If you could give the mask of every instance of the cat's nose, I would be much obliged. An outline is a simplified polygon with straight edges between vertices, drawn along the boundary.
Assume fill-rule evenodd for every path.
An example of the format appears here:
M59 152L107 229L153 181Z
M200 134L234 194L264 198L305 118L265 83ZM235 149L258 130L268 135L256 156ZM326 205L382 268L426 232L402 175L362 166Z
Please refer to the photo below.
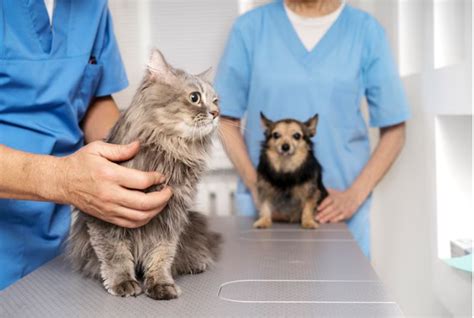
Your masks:
M213 110L209 112L213 117L214 118L218 117L220 113L219 112L218 110Z

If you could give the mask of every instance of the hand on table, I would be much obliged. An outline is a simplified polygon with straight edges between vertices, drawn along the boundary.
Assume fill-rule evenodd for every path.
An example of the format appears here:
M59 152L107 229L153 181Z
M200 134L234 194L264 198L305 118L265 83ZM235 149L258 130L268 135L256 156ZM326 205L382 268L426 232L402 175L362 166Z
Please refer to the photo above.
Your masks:
M332 189L328 189L329 194L317 208L317 213L314 219L320 223L334 223L349 219L355 213L362 203L363 203L364 199L361 199L361 195L357 191L350 189L343 191L339 191Z
M172 195L170 187L165 187L160 191L146 193L142 191L153 185L165 182L165 177L156 172L145 172L124 167L114 163L129 160L137 154L139 149L139 143L135 142L127 145L117 145L96 141L85 146L72 155L62 158L57 168L61 182L58 185L58 190L61 194L62 201L74 205L84 212L104 221L128 228L136 228L148 223L156 214L163 210Z

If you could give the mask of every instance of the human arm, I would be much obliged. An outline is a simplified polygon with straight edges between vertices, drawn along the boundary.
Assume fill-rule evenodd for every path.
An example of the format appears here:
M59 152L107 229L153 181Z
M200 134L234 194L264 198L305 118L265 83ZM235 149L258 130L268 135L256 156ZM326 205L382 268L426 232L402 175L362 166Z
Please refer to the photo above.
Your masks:
M109 132L120 116L120 112L113 98L109 95L107 96L95 98L91 103L81 124L84 134L85 143L87 144L93 141L105 139Z
M316 220L321 223L336 222L349 219L358 209L379 182L389 170L403 148L405 141L405 135L406 127L405 123L380 128L380 137L377 145L368 162L359 175L348 189L344 191L339 191L332 189L328 189L329 195L319 206L317 211Z
M251 192L254 202L258 207L258 199L256 186L257 176L256 170L251 161L242 135L240 126L241 122L240 119L238 119L227 117L221 119L219 130L220 139L227 154L245 185Z
M147 223L150 219L164 208L172 194L171 189L166 188L161 191L146 193L139 191L164 181L164 177L155 172L144 172L126 168L111 161L122 161L132 158L139 150L138 142L127 145L112 145L97 141L82 148L72 155L62 158L51 156L31 154L0 145L0 197L5 198L27 200L52 201L57 203L74 205L87 213L105 221L126 227L138 227Z
M381 25L374 19L370 18L367 21L361 70L365 95L369 110L369 122L372 127L380 127L380 139L368 162L353 183L345 191L339 192L331 189L328 199L320 205L318 218L323 222L341 220L346 219L353 215L393 164L404 145L405 137L405 123L410 117L410 113L408 101L404 92L403 85L398 72L398 68L392 55L387 35Z

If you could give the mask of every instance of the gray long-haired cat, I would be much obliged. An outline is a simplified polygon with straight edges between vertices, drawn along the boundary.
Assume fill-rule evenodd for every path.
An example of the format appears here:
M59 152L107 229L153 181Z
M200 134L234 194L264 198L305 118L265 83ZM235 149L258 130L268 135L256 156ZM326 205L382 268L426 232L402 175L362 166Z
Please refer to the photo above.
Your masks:
M136 276L143 276L143 287L145 294L154 299L172 299L178 297L178 289L173 280L173 275L203 272L217 257L220 236L208 230L205 217L189 210L195 191L195 187L206 166L207 153L210 147L212 135L217 126L219 112L215 91L202 75L194 76L170 66L158 50L153 50L146 74L130 106L111 131L108 142L122 145L139 139L141 145L140 153L122 165L145 171L159 171L169 178L168 184L173 188L173 195L165 209L144 226L134 229L124 228L102 221L77 210L77 218L72 226L69 242L69 256L75 268L87 276L101 279L106 290L113 295L126 296L141 294L142 288ZM146 191L158 190L161 186L155 186Z

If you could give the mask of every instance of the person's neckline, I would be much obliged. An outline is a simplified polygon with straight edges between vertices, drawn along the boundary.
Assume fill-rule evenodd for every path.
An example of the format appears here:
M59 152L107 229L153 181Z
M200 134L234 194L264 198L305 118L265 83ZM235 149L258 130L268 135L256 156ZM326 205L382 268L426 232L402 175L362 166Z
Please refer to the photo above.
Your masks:
M343 0L338 8L334 11L326 15L317 17L307 17L299 15L293 11L288 7L283 0L283 5L288 17L292 22L300 25L311 26L317 26L326 24L336 20L343 10L346 4L344 0Z
M295 26L289 18L284 6L284 1L277 0L274 7L272 7L275 26L279 31L279 35L284 43L293 54L293 55L305 68L314 61L325 54L336 45L340 38L336 35L341 31L342 26L351 7L350 4L346 4L340 9L342 10L333 23L329 27L320 40L309 52L302 42L295 28Z

